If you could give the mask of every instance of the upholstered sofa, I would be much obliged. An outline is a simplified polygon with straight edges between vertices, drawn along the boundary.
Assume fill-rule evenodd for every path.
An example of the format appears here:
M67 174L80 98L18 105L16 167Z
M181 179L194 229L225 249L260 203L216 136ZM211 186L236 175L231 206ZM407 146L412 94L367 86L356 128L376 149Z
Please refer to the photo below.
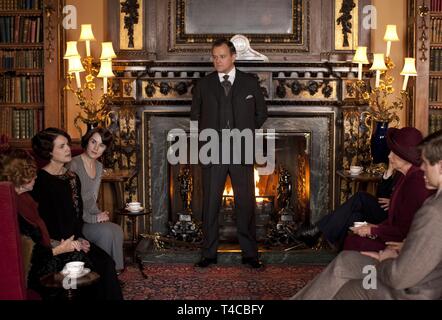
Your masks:
M1 243L0 252L1 257L0 262L0 300L15 300L38 299L38 295L34 292L26 288L26 280L22 246L22 238L20 235L17 216L16 194L12 184L8 182L0 182L0 245Z

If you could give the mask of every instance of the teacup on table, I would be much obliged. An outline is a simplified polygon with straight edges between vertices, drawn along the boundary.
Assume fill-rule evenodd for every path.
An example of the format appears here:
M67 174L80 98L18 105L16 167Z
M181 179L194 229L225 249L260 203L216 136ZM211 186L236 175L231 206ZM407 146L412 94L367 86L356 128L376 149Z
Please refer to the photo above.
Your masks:
M78 261L75 261L67 263L65 267L67 272L70 274L80 274L84 269L84 262Z
M367 225L367 222L363 221L365 222L354 222L353 228L354 227L358 227L362 226Z
M359 174L363 171L363 167L359 166L350 166L350 170L349 170L351 175L357 175Z
M141 203L139 202L129 202L127 205L127 209L131 211L136 211L141 209Z

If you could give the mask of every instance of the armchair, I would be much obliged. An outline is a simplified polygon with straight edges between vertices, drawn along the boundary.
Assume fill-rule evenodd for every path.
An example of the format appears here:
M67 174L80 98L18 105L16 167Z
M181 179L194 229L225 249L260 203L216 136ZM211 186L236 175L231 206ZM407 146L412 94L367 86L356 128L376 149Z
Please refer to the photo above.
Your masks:
M17 210L15 192L12 184L8 182L0 182L0 219L2 222L0 225L0 243L2 244L0 264L0 300L24 300L28 298L25 279L21 246L21 241L17 217Z

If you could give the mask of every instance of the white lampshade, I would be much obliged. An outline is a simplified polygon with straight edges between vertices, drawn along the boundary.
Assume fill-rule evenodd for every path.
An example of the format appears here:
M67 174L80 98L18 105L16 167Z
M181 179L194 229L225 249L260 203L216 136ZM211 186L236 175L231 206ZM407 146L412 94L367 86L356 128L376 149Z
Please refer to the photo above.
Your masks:
M71 74L75 72L81 72L85 71L85 70L82 64L80 56L78 55L79 56L70 57L68 60L69 64L68 69L68 73Z
M367 56L367 47L361 46L357 48L355 54L353 58L353 62L356 63L369 64L369 62Z
M112 61L110 60L101 60L101 65L99 73L97 76L97 77L102 78L110 78L115 77L115 76L112 71Z
M80 36L79 41L84 41L88 40L91 41L95 41L95 38L92 31L92 25L90 24L82 24L81 27L81 32Z
M72 57L80 56L79 55L77 47L77 41L68 41L67 44L66 53L65 51L64 59L69 59Z
M376 70L383 71L388 69L386 65L385 66L384 54L374 54L374 58L373 63L370 69L371 70Z
M405 61L403 69L400 74L403 75L413 76L417 76L417 72L415 64L415 58L405 58Z
M102 45L102 50L100 60L107 60L112 59L117 57L114 51L113 47L112 42L103 42Z
M386 30L384 37L384 41L388 41L395 42L399 41L399 38L397 32L397 26L395 25L387 25Z

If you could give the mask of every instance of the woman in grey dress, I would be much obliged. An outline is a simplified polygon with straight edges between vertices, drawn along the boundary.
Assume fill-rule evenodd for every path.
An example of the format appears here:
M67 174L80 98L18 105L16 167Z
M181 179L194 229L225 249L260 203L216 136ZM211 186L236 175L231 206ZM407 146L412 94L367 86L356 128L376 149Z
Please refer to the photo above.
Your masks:
M118 225L109 221L109 212L100 210L97 205L97 200L103 172L103 164L97 160L110 145L113 139L112 135L109 130L98 127L87 132L82 138L81 144L84 150L82 154L73 158L69 165L69 169L74 172L79 176L81 183L81 191L83 203L83 217L84 223L82 231L88 240L94 243L109 254L114 259L116 266L116 270L121 270L124 268L123 247L123 229Z

